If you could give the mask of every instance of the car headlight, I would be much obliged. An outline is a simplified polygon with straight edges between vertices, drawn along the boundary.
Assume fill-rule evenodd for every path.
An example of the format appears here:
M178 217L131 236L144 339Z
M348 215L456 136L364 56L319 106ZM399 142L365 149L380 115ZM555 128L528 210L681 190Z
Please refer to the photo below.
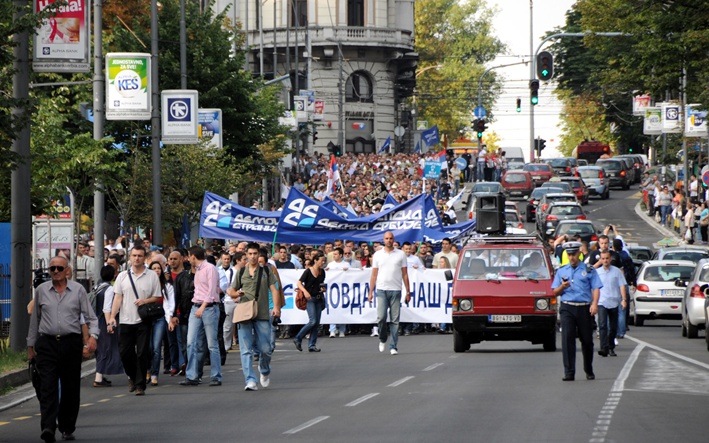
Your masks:
M536 310L545 311L549 310L549 308L550 304L548 299L546 298L537 298L535 302L535 308Z
M468 311L472 310L473 304L471 299L461 299L459 303L460 310L463 311Z

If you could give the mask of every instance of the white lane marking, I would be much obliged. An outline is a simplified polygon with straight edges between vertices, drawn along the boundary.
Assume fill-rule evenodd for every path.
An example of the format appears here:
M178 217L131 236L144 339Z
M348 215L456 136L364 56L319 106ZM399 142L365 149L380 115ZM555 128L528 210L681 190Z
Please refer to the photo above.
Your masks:
M375 397L380 394L378 393L370 393L351 402L345 405L347 407L351 407L356 406L374 397Z
M430 371L438 367L443 365L445 363L436 363L434 364L433 364L428 367L423 369L422 371Z
M310 427L316 424L329 418L329 416L320 416L291 429L284 432L284 434L294 434Z
M664 353L679 359L693 364L709 370L709 364L704 363L682 355L669 350L663 348L626 335L626 337L635 342L639 344L643 345L647 347Z
M619 404L624 388L625 382L629 375L640 353L644 348L645 344L639 344L633 351L616 379L611 389L604 405L599 413L595 426L593 429L589 443L604 443L615 411Z
M395 387L400 385L414 378L414 376L408 376L394 382L387 386L388 387Z

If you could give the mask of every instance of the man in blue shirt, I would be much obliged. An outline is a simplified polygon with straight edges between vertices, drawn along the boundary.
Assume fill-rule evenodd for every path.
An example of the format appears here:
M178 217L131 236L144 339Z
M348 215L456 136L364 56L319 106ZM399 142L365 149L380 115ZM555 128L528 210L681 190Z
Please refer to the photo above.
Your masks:
M596 270L603 284L600 293L598 311L598 324L600 336L600 344L601 350L597 351L601 357L612 356L617 356L614 350L616 333L618 324L618 307L620 304L624 310L627 304L626 284L626 280L622 272L616 267L611 265L611 251L607 250L601 252L599 261L603 265Z
M573 381L575 376L576 344L575 339L577 334L581 342L585 373L588 380L595 379L592 365L593 359L593 337L592 318L598 311L598 304L600 293L600 289L603 285L595 269L587 266L579 258L581 242L566 242L563 246L569 257L569 264L559 267L552 284L554 295L561 297L560 312L562 335L562 351L565 374L563 381Z

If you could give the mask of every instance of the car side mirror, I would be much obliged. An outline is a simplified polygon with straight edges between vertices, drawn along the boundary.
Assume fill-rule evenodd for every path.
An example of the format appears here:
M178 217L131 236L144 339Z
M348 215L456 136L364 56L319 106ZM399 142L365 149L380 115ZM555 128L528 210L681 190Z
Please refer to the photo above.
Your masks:
M452 271L448 270L446 270L444 274L447 281L451 281L453 280L453 276Z

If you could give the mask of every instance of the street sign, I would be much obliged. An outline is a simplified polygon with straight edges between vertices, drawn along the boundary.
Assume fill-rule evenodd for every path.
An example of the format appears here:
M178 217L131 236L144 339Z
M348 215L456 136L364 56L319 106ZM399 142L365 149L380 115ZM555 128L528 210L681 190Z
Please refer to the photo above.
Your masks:
M702 174L702 180L705 185L709 187L709 169Z
M424 167L424 178L428 179L432 179L436 180L440 178L441 170L441 162L437 161L426 161Z
M418 120L417 123L417 127L416 129L420 131L423 130L425 130L428 126L428 122L425 120Z
M394 134L399 137L403 136L405 132L405 128L402 126L396 126L394 130Z
M455 162L457 167L461 170L465 170L465 169L467 166L467 162L464 158L460 157L455 160Z
M485 117L486 115L486 111L484 107L480 106L479 106L475 108L474 113L475 117L479 119L481 119Z
M198 90L163 90L161 94L161 104L162 142L166 144L194 144L198 143L199 137L198 112Z

